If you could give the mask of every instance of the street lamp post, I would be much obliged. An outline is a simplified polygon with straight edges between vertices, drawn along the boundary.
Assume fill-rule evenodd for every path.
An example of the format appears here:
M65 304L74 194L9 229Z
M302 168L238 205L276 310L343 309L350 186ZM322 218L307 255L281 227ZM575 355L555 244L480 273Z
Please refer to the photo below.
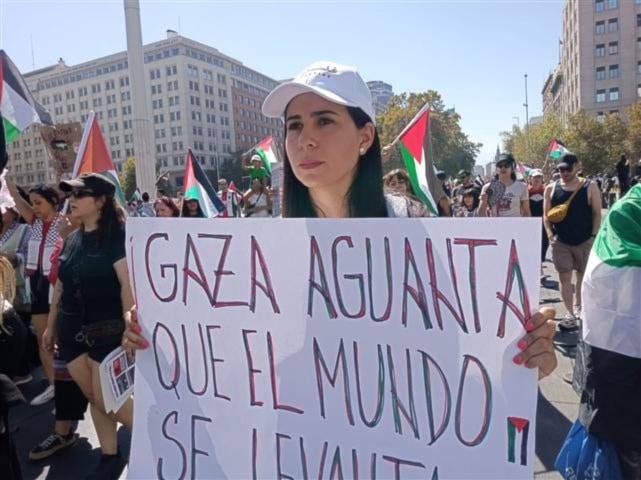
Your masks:
M517 127L520 131L520 117L516 116L511 118L513 118L513 120L516 120Z
M525 85L525 103L523 104L525 108L526 118L526 131L527 153L527 158L528 164L531 164L530 159L530 147L529 124L528 101L527 79L528 75L524 73Z

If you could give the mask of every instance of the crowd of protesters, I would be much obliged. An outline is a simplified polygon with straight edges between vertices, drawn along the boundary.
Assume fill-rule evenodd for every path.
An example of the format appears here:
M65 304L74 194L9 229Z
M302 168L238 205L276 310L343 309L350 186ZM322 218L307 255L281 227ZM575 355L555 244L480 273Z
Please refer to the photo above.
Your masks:
M60 183L57 188L36 185L26 195L8 179L7 186L15 205L3 210L0 244L0 277L3 305L0 340L11 345L13 355L0 355L0 372L13 380L13 386L29 383L34 359L39 361L48 380L47 388L30 402L34 405L55 401L56 413L52 433L30 451L31 460L40 460L76 443L75 427L89 406L102 453L94 478L118 478L126 462L117 445L116 426L121 423L131 432L133 421L133 403L131 399L116 413L106 413L98 373L99 362L121 344L129 354L149 347L149 340L141 337L128 276L125 247L125 212L115 201L115 185L102 175L91 173ZM434 217L413 189L408 173L397 169L383 176L383 158L368 87L353 68L337 65L330 67L314 64L298 77L277 87L263 102L264 115L286 118L282 191L268 187L268 175L259 155L251 156L251 165L242 164L251 181L246 193L237 192L224 178L218 178L218 197L224 206L217 218L241 217L252 218L273 216L273 203L277 194L282 198L282 218ZM437 214L456 218L515 217L540 217L542 225L542 262L550 245L553 261L560 278L563 301L567 311L558 328L576 331L581 319L581 283L592 243L601 223L601 197L596 181L581 176L578 157L566 153L548 179L542 170L532 170L527 178L517 178L517 162L511 154L502 154L496 162L496 174L490 179L474 179L469 171L461 169L452 185L442 171L438 175L444 191L435 198ZM549 375L557 366L552 339L555 333L554 310L547 308L532 314L530 332L519 342L521 351L513 361L528 368L538 368L540 378ZM146 217L206 217L199 199L187 195L171 198L158 191L154 202L146 191L130 207L129 214ZM306 164L310 151L315 153L318 165ZM34 339L31 348L38 354L29 353L29 331ZM2 337L3 330L11 330L10 340ZM632 464L637 476L641 475L641 466Z

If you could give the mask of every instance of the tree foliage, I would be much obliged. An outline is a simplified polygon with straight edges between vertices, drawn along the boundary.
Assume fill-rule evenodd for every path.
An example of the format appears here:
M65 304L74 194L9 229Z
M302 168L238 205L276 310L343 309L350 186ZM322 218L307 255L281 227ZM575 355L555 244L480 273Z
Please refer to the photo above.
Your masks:
M629 107L627 114L628 118L626 146L632 160L636 160L641 159L641 102L637 102Z
M119 180L124 193L126 199L130 199L134 192L137 186L136 181L136 174L135 157L129 157L124 164L123 173L119 176Z
M446 110L442 99L439 93L432 90L420 93L403 93L392 97L384 113L377 117L377 126L382 146L389 145L414 117L427 102L430 108L430 130L433 160L437 168L453 175L461 169L467 169L471 170L482 145L471 141L459 126L460 115L451 110ZM384 166L385 170L389 171L396 168L405 168L399 150L394 148L389 160Z
M599 118L587 115L582 109L569 117L564 129L559 118L553 115L546 115L541 123L529 126L530 159L528 163L527 127L521 128L514 126L510 132L502 132L503 150L511 152L519 162L540 168L552 166L547 154L550 141L554 138L561 139L568 149L578 156L587 174L609 171L621 154L635 151L636 147L641 154L641 106L637 104L631 107L629 113L630 121L627 125L619 115L614 114ZM634 130L637 135L631 135Z

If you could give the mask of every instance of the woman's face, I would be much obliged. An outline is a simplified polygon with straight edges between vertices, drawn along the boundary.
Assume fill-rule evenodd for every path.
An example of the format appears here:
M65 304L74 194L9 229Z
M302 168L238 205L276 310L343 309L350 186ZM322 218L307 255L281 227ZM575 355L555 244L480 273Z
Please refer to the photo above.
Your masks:
M463 201L466 207L468 208L472 208L474 203L474 199L473 197L468 195L463 197Z
M155 205L155 209L157 217L172 217L173 213L171 209L163 202L159 202Z
M88 219L99 215L101 207L104 203L104 197L98 198L86 194L79 198L72 194L69 198L69 202L71 210L71 217L80 221L83 222Z
M387 187L393 191L403 194L407 194L407 183L405 179L399 176L395 176L388 182Z
M186 199L185 201L188 211L192 214L196 214L198 210L198 201L194 199Z
M375 130L373 123L369 123L361 129L357 128L346 107L331 102L313 93L305 93L295 97L288 106L285 119L287 135L285 145L293 173L302 184L311 189L324 188L338 189L347 192L354 178L360 157L360 149L367 150L373 142Z
M252 182L252 190L257 193L259 193L262 189L262 184L260 180L258 179L254 179Z
M55 208L41 195L32 191L29 195L30 200L34 214L39 218L44 219L50 218L55 212Z
M12 209L8 208L2 215L2 227L6 226L7 227L11 225L17 218L16 214Z
M543 184L542 183L543 177L537 175L537 176L532 177L530 178L530 182L533 187L538 187Z

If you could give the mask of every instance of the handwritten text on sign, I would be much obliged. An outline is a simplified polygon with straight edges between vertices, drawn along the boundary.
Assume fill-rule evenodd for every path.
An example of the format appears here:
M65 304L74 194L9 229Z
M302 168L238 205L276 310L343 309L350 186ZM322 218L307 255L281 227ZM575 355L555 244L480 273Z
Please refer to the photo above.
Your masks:
M539 224L534 220L511 219L351 220L225 220L129 219L128 246L143 332L152 347L138 354L135 393L135 421L129 470L130 478L532 478L533 440L536 398L536 373L512 363L525 323L538 304Z

